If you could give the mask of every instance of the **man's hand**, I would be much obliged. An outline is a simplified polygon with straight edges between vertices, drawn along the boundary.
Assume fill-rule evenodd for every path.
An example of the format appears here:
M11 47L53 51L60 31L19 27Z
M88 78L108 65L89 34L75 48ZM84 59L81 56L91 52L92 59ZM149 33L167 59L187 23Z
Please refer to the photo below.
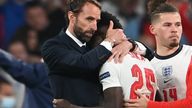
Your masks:
M122 29L113 29L113 25L114 25L112 21L110 21L110 23L109 27L107 31L106 38L105 40L110 42L114 45L111 46L119 44L120 42L121 44L121 42L126 40L126 36L123 31Z
M113 58L114 60L114 62L117 63L122 63L123 59L128 53L132 47L132 43L131 43L128 41L123 41L123 42L116 46L112 49L112 54L108 60L111 61Z
M54 99L53 102L54 108L74 108L71 106L73 106L70 102L64 99Z
M134 92L139 96L139 99L131 99L127 101L124 102L124 107L127 108L147 108L147 104L149 100L145 95L143 95L137 91Z

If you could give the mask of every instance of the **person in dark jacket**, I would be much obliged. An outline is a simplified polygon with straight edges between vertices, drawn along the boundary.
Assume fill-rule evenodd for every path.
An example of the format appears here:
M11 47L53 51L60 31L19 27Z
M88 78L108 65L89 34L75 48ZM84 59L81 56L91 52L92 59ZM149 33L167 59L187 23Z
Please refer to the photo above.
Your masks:
M0 49L0 66L9 74L16 80L22 83L26 86L26 91L23 108L53 108L52 102L53 98L53 97L50 86L48 80L48 70L45 64L44 63L34 64L29 64L25 62L18 60L8 53Z

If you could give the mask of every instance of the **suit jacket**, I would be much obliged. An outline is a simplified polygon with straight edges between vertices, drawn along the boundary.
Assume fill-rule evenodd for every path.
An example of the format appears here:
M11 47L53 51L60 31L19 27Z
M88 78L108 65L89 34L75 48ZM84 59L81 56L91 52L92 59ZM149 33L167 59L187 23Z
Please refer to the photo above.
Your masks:
M98 71L101 66L108 58L111 54L111 52L101 45L99 45L95 48L91 50L88 48L82 48L65 33L62 30L57 36L45 42L43 46L42 47L42 52L43 58L49 69L49 79L53 92L55 98L61 98L69 100L72 103L76 105L85 106L95 106L99 104L99 100L101 97L102 93L102 89L98 78L99 71Z

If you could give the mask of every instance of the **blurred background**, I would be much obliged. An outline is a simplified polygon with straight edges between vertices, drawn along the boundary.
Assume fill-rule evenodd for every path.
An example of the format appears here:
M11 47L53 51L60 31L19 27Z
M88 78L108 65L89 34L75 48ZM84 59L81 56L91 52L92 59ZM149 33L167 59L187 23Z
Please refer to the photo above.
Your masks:
M66 0L0 0L0 48L1 48L9 52L17 58L29 63L40 63L41 61L40 47L46 40L54 36L60 32L62 28L66 28L65 12L64 12L66 5ZM154 36L150 33L149 28L150 23L148 14L147 13L147 0L98 0L102 6L102 10L110 12L118 18L123 26L126 36L135 40L140 41L144 43L153 49L155 49L155 43ZM192 0L167 0L171 3L177 7L179 11L182 18L183 30L183 34L181 43L192 45ZM18 87L20 92L22 92L22 85L20 88L17 84L16 91L18 91ZM15 88L8 88L4 91L10 90L9 94L13 94L11 90ZM6 84L10 84L3 80Z
M66 21L64 17L65 15L64 11L66 6L66 0L0 0L0 47L8 51L12 54L21 59L30 62L37 62L41 59L40 52L40 47L43 43L43 42L52 37L56 35L60 30L66 26ZM155 48L155 43L154 38L151 34L148 28L150 23L149 24L149 19L147 14L147 10L146 6L147 0L97 0L102 4L102 9L111 13L117 17L120 21L123 26L125 34L132 39L140 41L144 43L153 49ZM182 43L188 44L192 44L192 31L190 30L192 27L192 5L191 0L167 0L176 6L179 10L182 17L182 21L184 32L183 31Z

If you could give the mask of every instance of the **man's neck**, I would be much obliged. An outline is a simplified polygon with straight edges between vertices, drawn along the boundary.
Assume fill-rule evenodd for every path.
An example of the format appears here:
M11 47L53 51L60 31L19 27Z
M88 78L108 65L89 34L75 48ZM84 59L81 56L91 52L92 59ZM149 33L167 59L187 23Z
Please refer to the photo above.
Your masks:
M77 38L74 32L72 27L70 25L67 29L73 36Z
M67 28L66 33L69 37L70 37L81 47L86 45L86 43L82 43L74 34L73 36L73 32L71 32L69 28Z

